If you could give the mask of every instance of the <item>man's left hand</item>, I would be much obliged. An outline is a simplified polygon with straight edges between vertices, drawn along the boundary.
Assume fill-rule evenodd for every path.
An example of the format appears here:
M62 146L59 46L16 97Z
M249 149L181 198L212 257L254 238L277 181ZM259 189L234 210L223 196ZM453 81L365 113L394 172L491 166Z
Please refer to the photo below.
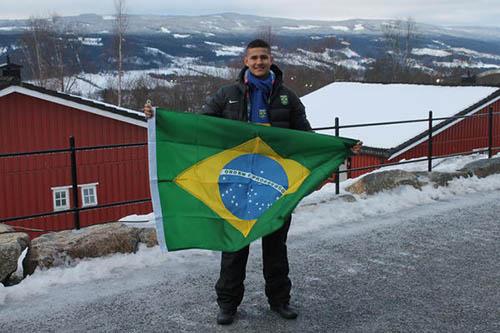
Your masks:
M361 141L359 141L352 147L351 148L352 153L356 155L360 154L362 148L363 142Z

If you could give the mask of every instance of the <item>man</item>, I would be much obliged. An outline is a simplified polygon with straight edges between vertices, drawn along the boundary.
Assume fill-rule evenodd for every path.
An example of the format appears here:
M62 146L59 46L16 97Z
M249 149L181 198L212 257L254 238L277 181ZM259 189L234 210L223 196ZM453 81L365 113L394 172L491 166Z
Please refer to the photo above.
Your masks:
M270 45L265 41L258 39L248 43L244 59L245 66L241 71L237 82L221 88L211 97L203 107L201 113L224 118L255 123L267 126L272 126L310 131L311 127L305 115L305 108L295 93L283 85L282 71L273 63ZM288 217L283 226L276 231L262 238L263 271L265 280L265 292L271 309L286 319L295 319L299 313L289 305L290 299L291 282L288 276L289 272L286 243L287 235L292 217ZM249 245L237 252L222 252L220 276L216 284L217 302L220 308L217 318L217 323L223 325L231 324L234 320L237 309L243 299L247 260L249 253ZM144 110L146 117L152 117L152 108L150 104L145 104ZM356 145L353 152L359 151L360 146Z

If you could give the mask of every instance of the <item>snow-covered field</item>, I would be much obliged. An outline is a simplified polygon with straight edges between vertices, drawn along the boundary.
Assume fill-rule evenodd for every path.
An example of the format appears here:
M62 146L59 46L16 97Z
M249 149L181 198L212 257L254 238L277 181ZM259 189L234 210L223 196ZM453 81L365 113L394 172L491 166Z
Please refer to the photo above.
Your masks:
M174 58L170 66L155 69L141 70L132 70L124 72L123 81L128 85L132 85L138 80L144 79L148 84L149 87L161 86L166 87L171 87L175 85L173 81L157 78L160 76L168 75L185 76L193 76L208 75L216 77L229 78L235 78L236 74L234 69L227 67L218 67L209 65L205 65L198 63L196 58ZM75 82L71 88L71 92L77 93L82 96L94 98L99 90L109 87L113 87L117 85L117 74L115 72L93 73L81 73L75 77ZM219 51L222 53L227 52L238 52L234 49L232 50L227 49ZM155 52L155 48L148 51Z
M336 225L351 223L370 217L378 216L414 207L421 207L425 209L426 205L441 201L451 200L455 197L480 192L500 190L500 175L495 175L487 178L479 179L475 177L464 179L457 179L451 182L448 187L435 188L429 185L420 190L405 186L372 196L362 196L356 195L357 201L352 203L335 200L335 188L333 184L328 185L306 197L296 209L294 213L294 221L290 231L291 235L302 234ZM37 269L34 275L27 278L17 285L10 287L3 287L0 283L0 306L25 299L39 297L45 293L48 287L71 285L101 279L112 279L123 274L128 271L163 265L168 265L172 270L183 269L186 263L195 258L213 261L218 259L219 253L214 251L196 250L162 253L158 247L150 248L141 247L136 254L118 254L102 258L81 260L75 267L54 268L42 271ZM434 171L453 171L472 161L486 157L478 154L465 157L457 157L434 161ZM146 226L151 223L142 223L152 218L152 214L143 216L133 216L123 219L130 221L130 225ZM417 163L397 167L408 171L425 169L426 163ZM346 181L341 184L341 194L345 194L345 188L356 179ZM388 167L377 171L392 169L396 167Z

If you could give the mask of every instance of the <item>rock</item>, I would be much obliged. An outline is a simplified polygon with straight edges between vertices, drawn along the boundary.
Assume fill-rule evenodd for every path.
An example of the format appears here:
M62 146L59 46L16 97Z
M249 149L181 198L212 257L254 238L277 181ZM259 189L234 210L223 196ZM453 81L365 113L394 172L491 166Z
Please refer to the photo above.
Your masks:
M364 193L369 194L373 194L398 187L402 185L409 185L419 189L427 183L420 180L418 176L414 173L401 170L390 170L369 174L365 176L347 188L345 189L351 193L360 194Z
M70 230L45 234L33 240L32 245L23 265L26 274L32 274L37 267L46 268L61 266L70 266L75 264L79 259L100 257L116 253L129 253L136 252L139 243L144 243L149 247L157 245L156 230L153 228L130 227L120 222L116 222L92 226L78 230Z
M78 230L70 230L45 234L39 237L34 239L26 260L25 270L28 274L32 274L37 266L43 268L74 265L79 259L100 257L116 253L131 253L136 251L139 243L139 229L126 227L119 222L91 226Z
M6 233L0 234L0 282L5 282L10 276L13 273L17 270L17 262L22 252L29 246L30 242L29 237L26 233L16 232L10 232ZM2 227L2 230L8 230L8 228Z
M345 202L351 202L349 203L355 202L357 201L355 197L353 195L347 194L343 194L345 195L340 195L338 196L338 200L341 200Z
M155 228L139 228L139 232L138 234L139 240L141 243L145 243L147 247L152 247L158 245L158 242Z
M355 197L351 194L347 194L341 195L332 194L327 197L315 202L309 202L301 204L298 208L299 210L303 207L317 206L317 205L340 200L340 201L349 202L355 202L357 201Z
M448 186L448 184L451 180L459 178L466 178L470 177L470 173L461 171L453 172L437 172L434 171L430 172L414 172L423 186L428 183L433 183L433 186L436 188L440 186Z
M487 159L483 159L469 163L462 168L458 171L469 173L475 175L480 178L483 178L493 174L497 174L500 173L500 156L495 158Z
M0 222L0 234L6 233L9 232L15 232L14 228L13 228L10 226L5 224L1 224Z

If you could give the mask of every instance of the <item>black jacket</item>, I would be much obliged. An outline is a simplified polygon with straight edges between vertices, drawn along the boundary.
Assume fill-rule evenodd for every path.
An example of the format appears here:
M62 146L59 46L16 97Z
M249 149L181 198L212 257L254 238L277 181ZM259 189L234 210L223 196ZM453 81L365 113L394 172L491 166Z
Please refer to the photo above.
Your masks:
M276 65L272 65L271 69L276 76L271 95L268 113L270 121L272 126L286 128L310 131L311 127L306 117L304 107L297 95L283 84L283 76L282 72ZM247 93L249 88L244 82L244 76L247 66L241 70L237 83L232 84L221 88L207 100L200 113L229 119L244 121L248 121L247 102Z

